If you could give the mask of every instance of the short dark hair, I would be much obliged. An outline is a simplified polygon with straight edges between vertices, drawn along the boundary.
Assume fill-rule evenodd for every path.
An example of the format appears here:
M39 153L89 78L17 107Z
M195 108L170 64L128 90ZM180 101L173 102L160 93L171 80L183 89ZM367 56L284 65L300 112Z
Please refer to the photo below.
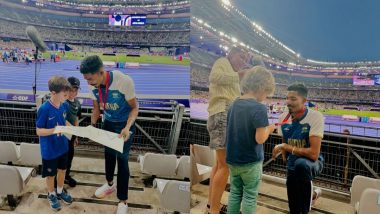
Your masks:
M65 77L57 76L53 76L53 77L49 79L48 83L49 91L52 92L60 93L62 91L66 91L70 90L71 86L67 79Z
M80 65L80 71L82 74L86 74L90 73L93 74L99 71L99 69L103 67L103 63L99 56L95 55L91 55L93 56L89 56L83 59Z
M296 91L299 95L304 97L307 98L308 93L308 89L302 84L292 84L294 85L290 85L287 89L287 91Z
M350 133L349 129L344 129L343 132L344 133L350 134Z

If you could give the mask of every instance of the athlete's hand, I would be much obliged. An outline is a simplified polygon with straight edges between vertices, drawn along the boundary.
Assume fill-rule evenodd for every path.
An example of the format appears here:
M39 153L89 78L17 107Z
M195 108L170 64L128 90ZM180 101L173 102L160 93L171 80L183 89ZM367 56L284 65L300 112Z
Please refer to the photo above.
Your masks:
M284 146L283 142L282 144L279 144L275 146L272 152L272 159L275 160L279 154L280 153L281 153Z
M121 138L123 138L125 142L126 141L129 139L131 133L128 128L126 128L122 129L122 130L118 137Z

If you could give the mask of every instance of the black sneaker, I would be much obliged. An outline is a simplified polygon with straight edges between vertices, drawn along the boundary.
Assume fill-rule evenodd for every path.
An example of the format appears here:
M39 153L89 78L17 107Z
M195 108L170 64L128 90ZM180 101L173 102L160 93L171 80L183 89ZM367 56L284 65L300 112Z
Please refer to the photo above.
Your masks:
M69 185L71 187L75 187L77 183L77 181L70 176L69 176L65 178L64 183Z

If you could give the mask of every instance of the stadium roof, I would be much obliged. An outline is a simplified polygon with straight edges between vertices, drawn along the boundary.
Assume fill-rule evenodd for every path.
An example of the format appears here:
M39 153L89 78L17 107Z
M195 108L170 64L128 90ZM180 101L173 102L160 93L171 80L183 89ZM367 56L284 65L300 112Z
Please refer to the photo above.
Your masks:
M228 46L235 45L241 46L249 49L253 52L272 60L276 60L282 63L288 63L292 65L301 65L315 67L345 67L363 67L380 66L380 61L341 62L329 62L303 58L301 54L293 50L277 38L274 37L261 26L252 20L245 14L227 0L213 0L203 1L197 0L191 2L192 22L192 27L191 44L200 47L208 43L208 46L217 47L213 52L219 52L218 47L227 50Z
M186 13L189 17L190 9L190 2L187 0L170 0L172 1L164 0L116 0L110 1L76 0L67 1L55 0L9 0L3 0L0 2L4 2L20 4L35 7L42 9L48 9L55 10L78 13L101 14L108 14L116 12L114 11L121 12L127 14L133 13L134 14L145 14L166 15L177 16L177 14L184 14Z

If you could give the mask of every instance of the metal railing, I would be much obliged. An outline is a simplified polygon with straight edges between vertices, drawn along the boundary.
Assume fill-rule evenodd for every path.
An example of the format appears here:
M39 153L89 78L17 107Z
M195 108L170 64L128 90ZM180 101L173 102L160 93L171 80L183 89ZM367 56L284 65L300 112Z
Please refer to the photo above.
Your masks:
M164 153L168 153L180 155L189 155L189 144L209 145L209 137L206 126L206 121L190 119L188 114L184 112L184 106L172 101L170 108L160 110L144 109L140 109L140 113L136 123L137 128L131 152L139 154L149 152ZM342 192L348 192L350 186L355 175L362 175L375 178L380 178L380 139L346 135L325 132L325 136L322 142L321 153L325 159L324 168L321 175L317 177L315 182L320 186ZM35 104L5 101L0 101L0 140L5 141L38 143L38 138L35 133L36 108ZM277 144L281 142L281 137L273 133L264 145L264 173L280 177L286 177L286 166L281 159L271 160L273 147ZM103 151L104 146L81 138L81 143L77 148L78 150L91 151ZM86 126L90 124L90 119L91 107L83 108L83 117L80 123L81 126Z
M175 101L165 104L171 107L160 110L141 109L136 122L136 131L133 145L130 150L135 153L142 153L149 152L178 154L189 154L188 150L184 148L189 146L183 143L183 139L180 139L185 107ZM32 103L28 103L4 101L0 101L0 140L3 141L38 143L38 137L36 134L36 120L37 106ZM87 139L80 139L80 145L75 149L87 151L103 151L103 146ZM83 116L80 121L80 126L85 126L90 125L90 117L92 109L84 106L82 114ZM177 151L178 141L181 141L180 146L180 150ZM102 127L99 121L96 127Z
M316 185L330 189L347 193L351 186L352 180L355 175L361 175L374 178L380 178L380 139L362 137L358 136L352 136L325 132L325 136L322 142L321 151L325 161L322 173L315 180ZM280 157L272 161L272 151L275 145L282 142L281 137L273 133L264 145L264 161L263 170L265 174L285 178L286 176L286 165ZM206 126L206 121L202 120L192 120L188 126L187 134L192 144L209 145L209 137Z

